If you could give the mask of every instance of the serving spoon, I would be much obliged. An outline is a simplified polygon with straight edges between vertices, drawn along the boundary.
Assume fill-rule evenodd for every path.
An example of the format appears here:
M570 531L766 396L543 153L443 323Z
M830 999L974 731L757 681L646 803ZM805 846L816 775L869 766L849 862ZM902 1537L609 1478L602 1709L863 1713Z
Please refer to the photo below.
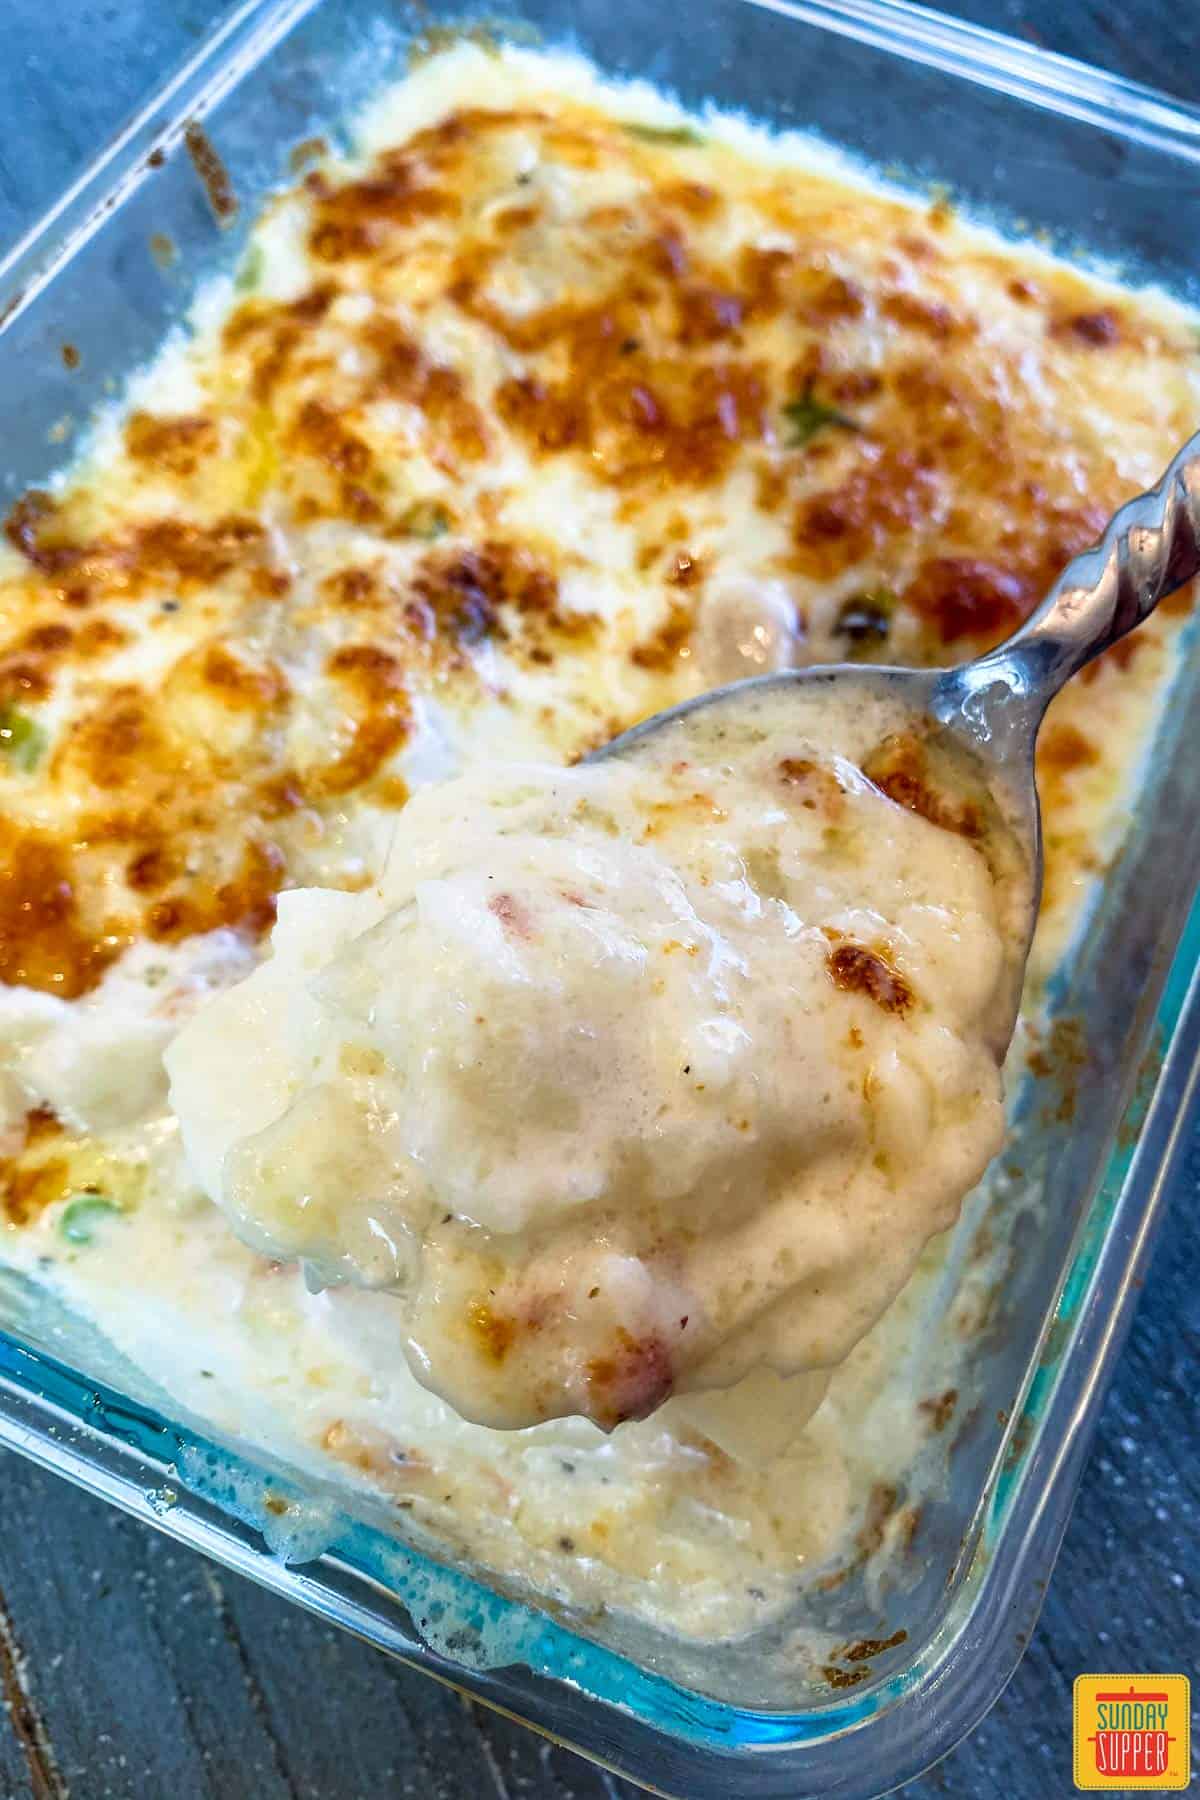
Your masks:
M1042 889L1042 844L1034 756L1039 728L1050 701L1074 674L1148 617L1160 601L1200 573L1200 436L1199 432L1181 448L1156 487L1121 506L1097 543L1071 560L1038 608L1011 638L979 659L949 668L920 669L856 664L821 665L739 680L652 716L593 752L588 760L662 753L662 734L704 715L704 736L722 735L768 694L773 698L787 691L819 708L822 689L830 703L887 704L888 713L900 713L929 758L936 778L983 802L992 823L987 832L989 862L1004 873L1010 896L1010 950L1007 989L998 1002L995 1032L997 1052L1002 1055L1012 1034Z

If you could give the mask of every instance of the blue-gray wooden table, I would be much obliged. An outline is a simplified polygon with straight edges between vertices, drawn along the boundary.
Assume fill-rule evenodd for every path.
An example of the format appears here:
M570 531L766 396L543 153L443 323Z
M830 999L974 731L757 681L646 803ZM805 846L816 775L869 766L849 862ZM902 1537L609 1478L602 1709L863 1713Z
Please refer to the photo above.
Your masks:
M519 1727L479 1708L9 1454L0 1456L0 1794L7 1800L335 1800L627 1800L635 1791ZM1071 1681L1080 1670L1195 1670L1200 1654L1200 1405L1200 1135L1172 1206L1099 1432L1038 1630L1010 1687L975 1735L929 1775L902 1790L908 1800L1054 1800L1071 1792ZM0 0L0 248L9 244L213 18L218 0ZM1200 101L1200 8L1184 0L948 0L947 10L1047 47L1100 63L1193 102Z

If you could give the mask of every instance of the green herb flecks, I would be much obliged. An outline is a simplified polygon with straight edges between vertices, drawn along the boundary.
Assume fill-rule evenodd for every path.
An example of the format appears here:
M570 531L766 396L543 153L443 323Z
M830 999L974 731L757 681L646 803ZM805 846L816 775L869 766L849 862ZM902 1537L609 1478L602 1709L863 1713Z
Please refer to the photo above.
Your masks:
M47 733L34 719L7 703L0 702L0 753L11 766L29 773L37 764L47 745Z
M834 628L837 634L846 640L851 658L866 653L885 642L890 634L892 617L896 604L896 595L889 587L879 586L853 594L842 605Z
M819 400L814 393L814 382L810 378L799 397L785 405L782 410L792 429L789 448L805 447L823 429L834 428L860 434L864 428L855 419L838 409Z
M404 535L415 537L427 541L434 541L444 536L451 529L451 518L445 507L436 501L422 500L411 504L398 520L398 529Z
M243 293L256 291L261 282L265 266L265 256L261 245L254 244L249 247L238 269L234 279L235 290Z
M703 145L706 140L703 134L690 125L660 126L638 122L625 122L623 128L628 135L642 142L675 147L693 147Z
M59 1232L67 1242L77 1246L88 1246L93 1243L96 1231L110 1219L119 1215L122 1209L102 1194L84 1194L72 1200L65 1208L59 1220Z

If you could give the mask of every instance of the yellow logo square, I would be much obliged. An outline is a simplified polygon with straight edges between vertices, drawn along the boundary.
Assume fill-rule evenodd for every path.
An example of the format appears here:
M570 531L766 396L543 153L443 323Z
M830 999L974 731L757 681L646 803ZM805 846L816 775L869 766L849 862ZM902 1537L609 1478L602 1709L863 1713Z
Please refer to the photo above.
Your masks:
M1080 1675L1074 1683L1074 1779L1076 1788L1085 1791L1185 1790L1190 1781L1190 1682L1181 1674L1123 1674Z

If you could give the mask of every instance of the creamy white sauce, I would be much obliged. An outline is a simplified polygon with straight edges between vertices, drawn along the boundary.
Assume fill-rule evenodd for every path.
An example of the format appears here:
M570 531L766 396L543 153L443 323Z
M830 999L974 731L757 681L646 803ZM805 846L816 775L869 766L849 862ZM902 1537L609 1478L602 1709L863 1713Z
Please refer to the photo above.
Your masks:
M172 1101L195 1178L258 1250L305 1263L317 1279L390 1287L411 1369L471 1420L514 1428L577 1412L609 1426L650 1412L673 1392L727 1386L763 1365L784 1376L835 1367L882 1312L1001 1144L1003 1124L995 1013L1005 1003L1006 919L978 845L890 801L854 762L895 728L899 711L849 683L701 711L636 752L572 769L500 764L420 794L404 810L379 884L360 895L301 890L284 896L271 957L249 980L205 1006L167 1051Z
M47 1106L72 1132L105 1133L135 1124L163 1109L167 1088L163 1056L183 1020L206 992L222 990L255 967L255 949L235 932L221 929L172 947L143 943L135 945L112 966L93 993L74 1003L26 988L0 986L0 1135L17 1133L30 1109Z

